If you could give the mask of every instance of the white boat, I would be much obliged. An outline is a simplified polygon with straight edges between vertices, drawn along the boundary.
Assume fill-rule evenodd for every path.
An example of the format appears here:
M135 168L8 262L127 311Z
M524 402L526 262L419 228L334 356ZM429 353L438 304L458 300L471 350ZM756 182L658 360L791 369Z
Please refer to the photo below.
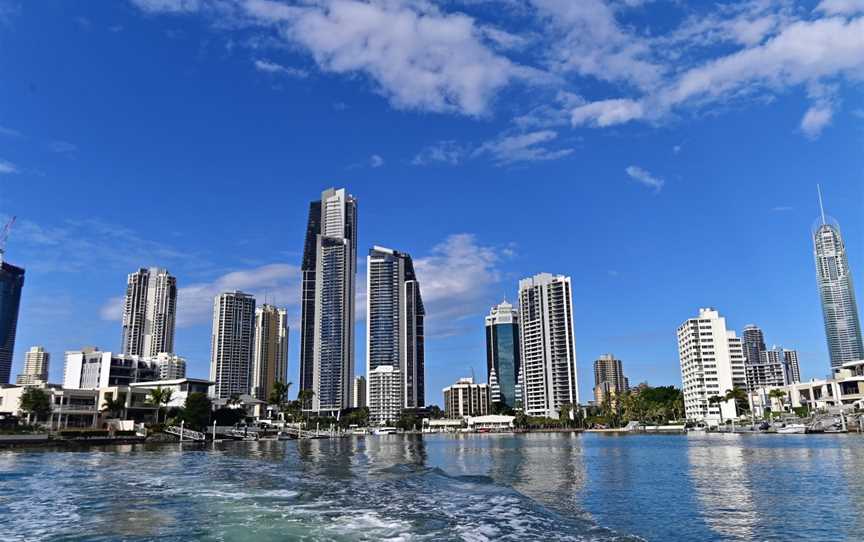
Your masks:
M686 428L686 432L691 433L689 432L696 433L705 433L707 430L707 426L703 424L699 424L691 427Z
M394 427L379 427L374 430L373 434L376 435L384 435L395 434L398 430Z
M779 434L802 434L806 433L806 425L802 424L788 424L783 427L777 428L776 432Z

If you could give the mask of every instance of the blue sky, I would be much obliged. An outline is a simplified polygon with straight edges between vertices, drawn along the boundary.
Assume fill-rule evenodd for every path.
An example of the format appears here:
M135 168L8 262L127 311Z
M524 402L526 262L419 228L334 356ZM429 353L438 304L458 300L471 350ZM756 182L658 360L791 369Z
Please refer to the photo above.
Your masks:
M141 266L162 265L176 275L181 288L176 350L190 361L189 375L207 374L212 297L222 289L241 288L288 307L295 325L299 317L298 271L308 203L329 186L346 186L359 200L360 270L373 243L414 255L427 307L427 402L441 402L441 388L472 371L485 378L483 317L502 297L515 298L518 279L540 271L572 276L582 401L590 398L592 360L608 351L621 358L631 382L680 385L675 328L702 306L716 306L735 330L754 322L764 329L768 342L799 349L805 377L823 376L829 368L808 233L818 214L815 185L822 183L828 211L842 226L855 279L864 284L864 2L854 0L691 3L666 0L305 0L137 0L129 2L48 1L0 1L0 215L18 215L6 259L27 268L13 375L19 372L26 347L42 343L53 353L51 378L62 379L62 351L92 344L115 350L121 341L116 299L124 293L126 274ZM291 330L290 375L297 382L298 334ZM356 364L362 369L366 349L359 341Z

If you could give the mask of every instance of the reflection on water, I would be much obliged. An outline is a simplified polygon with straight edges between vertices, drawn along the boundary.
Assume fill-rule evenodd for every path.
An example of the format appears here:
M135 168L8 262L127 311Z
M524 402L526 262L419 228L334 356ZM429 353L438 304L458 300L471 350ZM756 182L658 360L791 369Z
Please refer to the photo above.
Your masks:
M805 435L772 436L710 435L705 436L532 434L528 435L462 435L390 436L290 442L269 441L157 446L119 446L70 452L46 450L0 452L0 522L4 540L228 540L629 540L605 528L651 540L783 540L792 537L810 540L860 540L864 502L864 441L858 436L816 437Z
M714 532L727 538L746 540L751 539L760 516L756 509L751 489L753 482L750 475L750 465L744 457L747 450L741 446L741 439L750 437L743 435L718 435L691 436L688 448L689 474L697 498L700 504L699 513Z

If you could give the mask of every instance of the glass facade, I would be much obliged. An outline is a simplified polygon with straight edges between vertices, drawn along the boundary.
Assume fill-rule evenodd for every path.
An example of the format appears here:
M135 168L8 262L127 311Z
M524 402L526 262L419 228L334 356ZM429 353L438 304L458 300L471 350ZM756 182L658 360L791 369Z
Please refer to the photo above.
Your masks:
M0 266L0 383L5 384L10 383L11 370L13 357L21 293L24 281L24 269L2 262Z

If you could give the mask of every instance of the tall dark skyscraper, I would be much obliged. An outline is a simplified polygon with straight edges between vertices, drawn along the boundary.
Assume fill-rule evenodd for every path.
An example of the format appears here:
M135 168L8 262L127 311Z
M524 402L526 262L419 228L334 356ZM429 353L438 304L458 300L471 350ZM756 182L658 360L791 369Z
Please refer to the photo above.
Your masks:
M3 254L0 250L0 383L5 384L10 383L11 370L13 358L21 294L24 282L25 270L3 261Z
M845 247L839 226L835 221L826 219L820 191L819 198L821 221L813 233L814 251L818 286L820 295L831 368L836 369L846 362L864 359L864 347L853 284Z
M323 191L320 201L311 202L302 264L300 388L314 392L311 402L303 406L305 410L334 412L351 406L351 386L354 378L354 346L357 206L355 198L342 189L330 189Z
M425 403L424 347L424 323L425 311L412 259L409 255L387 248L376 246L370 250L367 260L367 380L368 384L367 403L370 410L370 418L375 424L397 419L403 408L421 408ZM390 381L399 382L390 386Z
M518 312L508 301L504 301L498 305L492 308L489 315L485 317L486 341L487 375L492 403L511 409L517 407L517 401L521 401L521 389L519 385L520 359L518 317Z
M761 353L766 350L766 346L763 333L761 329L755 325L751 324L744 327L742 334L742 339L745 357L745 361L750 364L757 364L761 362Z

